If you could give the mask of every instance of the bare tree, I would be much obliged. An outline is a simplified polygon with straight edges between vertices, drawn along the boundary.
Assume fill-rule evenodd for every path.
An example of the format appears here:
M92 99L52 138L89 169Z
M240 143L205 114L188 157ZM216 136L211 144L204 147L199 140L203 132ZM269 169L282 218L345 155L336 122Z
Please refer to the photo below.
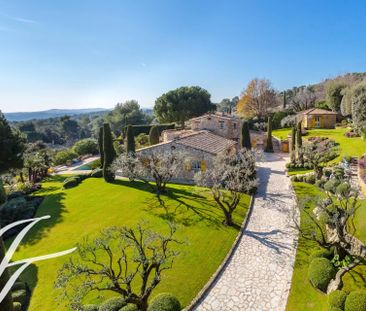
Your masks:
M245 117L251 117L255 116L262 117L266 117L272 108L276 107L279 104L277 98L276 92L273 88L270 81L265 79L256 79L251 80L246 89L242 93L237 106L237 112L241 115Z
M127 303L135 304L140 311L146 311L148 306L148 300L153 290L160 282L164 271L172 268L173 262L178 253L170 249L171 244L181 243L173 238L176 229L171 224L168 236L164 236L139 225L135 228L115 227L103 230L99 236L91 242L87 240L78 246L78 258L71 258L58 273L58 277L55 283L56 288L62 289L62 299L66 300L70 307L74 310L80 310L82 306L82 301L90 292L112 292L118 294Z
M315 104L318 98L318 97L315 91L311 88L307 87L304 87L297 90L293 97L291 97L290 101L290 105L295 112L298 112L312 108Z
M139 153L135 156L130 154L122 154L112 163L112 169L116 172L120 171L124 177L126 177L132 180L140 180L153 187L158 196L166 191L166 186L168 182L172 180L172 178L177 177L184 168L184 164L188 159L187 155L183 152L175 150L169 151L163 151L157 150L146 153ZM153 185L148 182L152 180L156 183Z
M237 154L228 155L226 154L218 154L214 160L212 167L203 172L198 172L195 176L195 180L197 185L209 188L214 199L223 212L225 217L224 225L232 226L233 224L232 214L239 204L243 194L252 192L257 185L257 182L255 166L255 156L250 150L243 149Z

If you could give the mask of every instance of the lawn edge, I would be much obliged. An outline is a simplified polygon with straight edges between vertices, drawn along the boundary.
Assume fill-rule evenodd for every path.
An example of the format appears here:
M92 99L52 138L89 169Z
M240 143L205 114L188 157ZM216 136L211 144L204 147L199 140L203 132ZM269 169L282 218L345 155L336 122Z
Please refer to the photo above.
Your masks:
M236 238L233 243L231 248L222 262L215 272L208 281L205 285L188 306L181 311L191 311L204 299L207 294L212 288L223 272L238 246L240 241L247 226L249 222L250 216L251 216L255 199L253 194L250 199L249 207L240 229Z

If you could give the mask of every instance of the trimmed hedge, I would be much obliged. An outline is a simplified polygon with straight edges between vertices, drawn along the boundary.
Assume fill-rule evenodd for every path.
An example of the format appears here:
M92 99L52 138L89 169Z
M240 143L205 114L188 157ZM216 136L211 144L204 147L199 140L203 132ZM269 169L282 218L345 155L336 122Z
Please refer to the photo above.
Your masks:
M347 297L345 303L345 311L366 311L366 292L364 291L353 291L355 292L351 292Z
M153 125L132 125L134 135L137 136L142 133L146 134L148 135L150 131L152 126L155 126ZM156 125L159 131L159 135L161 135L162 131L169 129L173 129L175 128L175 124L173 123L169 124L162 124ZM127 130L127 126L125 126L122 131L123 131L124 135L126 134Z
M120 309L119 311L138 311L138 309L136 305L132 304L127 304L127 305Z
M308 276L311 283L314 287L324 292L326 292L329 283L334 277L336 273L336 269L328 259L324 258L314 258L311 262L309 266Z
M336 291L331 292L328 297L328 300L329 310L334 309L334 310L341 309L339 310L344 310L345 304L346 299L348 295L349 294L345 292L340 290L336 290Z
M70 177L64 180L63 184L63 188L65 189L69 189L70 188L75 187L81 182L81 178L78 176L72 176L74 177Z
M99 311L118 311L123 307L126 305L126 304L123 298L118 297L114 297L114 298L109 299L103 303L99 306Z
M168 293L163 293L158 295L151 301L151 302L148 308L148 311L179 311L181 310L181 306L179 300L174 296Z

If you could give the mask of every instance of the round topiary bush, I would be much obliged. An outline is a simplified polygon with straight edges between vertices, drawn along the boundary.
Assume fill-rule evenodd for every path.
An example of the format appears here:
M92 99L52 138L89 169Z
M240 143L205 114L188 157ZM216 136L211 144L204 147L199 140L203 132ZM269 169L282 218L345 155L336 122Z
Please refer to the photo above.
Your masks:
M310 263L313 259L318 258L326 258L330 260L332 259L334 255L333 251L325 249L319 249L321 250L317 250L313 252L312 252L309 258Z
M115 297L110 299L109 299L100 305L98 310L101 311L118 311L123 307L126 305L126 304L123 298Z
M132 304L127 304L127 305L123 307L118 311L138 311L138 309L136 305Z
M336 290L336 291L331 292L328 297L328 301L329 309L333 308L334 309L336 310L337 308L341 310L344 310L345 303L348 293L345 292L340 290Z
M148 308L148 311L179 311L181 310L181 306L179 300L174 296L170 294L166 293L162 293L162 294L157 295L151 302Z
M308 276L311 283L314 287L324 292L326 292L329 283L334 277L336 273L336 269L335 268L329 260L325 258L314 258L311 262L309 266Z
M316 180L316 179L314 174L307 174L304 180L305 182L311 184L315 184Z
M353 291L355 292L351 292L347 297L345 303L345 311L366 311L366 292L364 291Z

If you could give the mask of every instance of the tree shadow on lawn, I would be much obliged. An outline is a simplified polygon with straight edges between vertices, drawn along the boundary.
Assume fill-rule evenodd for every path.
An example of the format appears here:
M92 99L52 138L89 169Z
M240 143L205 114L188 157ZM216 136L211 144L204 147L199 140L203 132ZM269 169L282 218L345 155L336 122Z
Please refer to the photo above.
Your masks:
M191 226L197 223L197 222L206 221L208 225L221 226L223 218L221 210L214 203L209 201L207 197L199 194L195 191L190 191L185 189L166 186L167 193L163 194L159 198L155 195L145 201L147 206L145 210L160 218L182 224L185 226ZM150 186L140 182L132 182L125 180L116 180L114 184L129 187L148 192L153 194L154 192Z
M58 193L50 194L46 196L42 203L37 210L36 217L41 217L46 215L50 215L52 217L49 219L43 220L38 223L30 230L22 241L21 246L33 245L48 235L49 230L57 224L62 222L63 220L62 214L66 212L65 206L62 202L65 196L65 192L60 192Z
M223 219L221 210L216 205L214 202L210 202L207 197L186 190L173 188L175 189L169 189L168 192L159 199L156 197L151 198L147 203L147 210L157 216L166 220L178 223L181 223L185 226L192 226L199 222L206 222L206 225L218 227L222 226L222 221ZM161 214L162 208L164 212Z

